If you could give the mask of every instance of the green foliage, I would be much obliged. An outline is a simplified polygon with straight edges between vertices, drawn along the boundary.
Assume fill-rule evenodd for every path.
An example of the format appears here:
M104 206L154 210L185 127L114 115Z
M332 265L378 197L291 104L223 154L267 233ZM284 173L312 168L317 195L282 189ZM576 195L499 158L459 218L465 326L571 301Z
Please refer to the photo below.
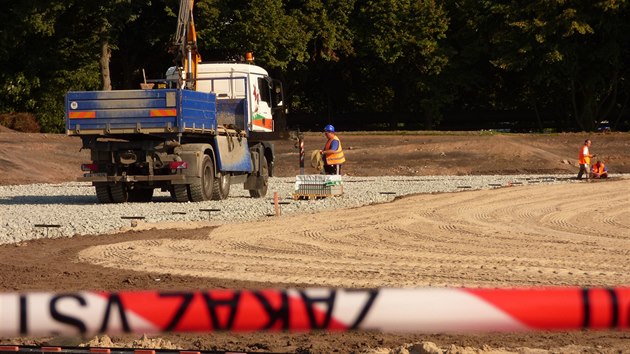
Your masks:
M398 121L422 122L428 130L439 120L441 107L450 101L450 97L437 94L441 89L434 84L448 63L448 56L443 47L449 20L443 7L434 1L388 0L371 0L359 4L354 29L357 34L356 49L361 55L359 65L374 68L357 77L367 89L366 93L382 91L385 87L394 94L384 110L397 113L390 115L390 124L395 127ZM378 97L363 101L371 102L378 101Z
M3 24L3 29L0 33L0 65L3 69L0 75L0 111L7 112L32 111L37 103L36 93L43 85L43 81L39 74L42 69L42 63L47 53L38 45L49 40L54 36L54 25L60 13L64 8L63 3L55 1L50 2L30 0L30 1L8 3L6 8L0 11L0 20Z
M143 3L136 1L123 1L119 0L87 2L77 1L42 1L32 0L24 2L13 2L9 11L2 13L9 29L1 35L13 38L0 44L0 65L8 69L0 75L0 111L9 112L25 111L35 113L43 131L62 132L64 127L63 112L63 97L68 90L92 90L100 88L101 77L98 63L101 55L99 45L104 36L99 27L101 25L108 29L106 40L111 41L113 49L122 35L123 27L137 20Z
M32 92L39 88L40 83L38 78L31 78L26 74L22 72L16 72L9 76L4 73L0 74L0 82L3 86L0 86L0 111L8 112L25 111L31 111L37 103L33 97Z
M630 49L630 0L596 0L591 2L572 0L494 1L488 0L254 0L196 0L194 12L200 51L204 61L240 60L246 51L253 51L257 63L285 82L286 100L294 116L315 117L309 124L338 123L341 118L354 125L383 124L431 129L441 124L457 124L452 117L484 115L476 112L516 112L530 126L542 128L594 130L598 120L609 120L613 127L629 120L630 89L628 85ZM69 90L95 90L102 87L103 64L110 68L112 85L115 89L137 87L144 68L149 78L161 77L174 60L169 50L176 25L179 0L26 0L7 2L0 14L0 67L0 112L34 112L43 130L63 132L63 96ZM500 120L516 125L516 118L509 114Z
M199 9L209 16L203 17L203 22L208 27L200 27L198 33L202 57L220 55L224 57L214 59L221 60L241 57L248 51L253 52L258 63L269 68L287 69L290 62L295 61L300 62L306 60L306 36L304 30L295 17L289 16L286 12L281 0L257 0L246 2L231 0L218 3L201 2ZM214 44L218 47L213 48L207 47Z
M627 69L621 49L628 49L627 21L623 19L628 13L628 2L606 1L587 2L538 0L530 2L525 6L495 6L492 11L504 18L492 42L496 45L496 56L492 63L502 70L515 74L520 84L519 91L526 93L526 100L541 102L545 105L556 105L559 111L563 107L573 107L564 114L573 118L582 130L594 130L596 121L608 118L619 98L617 88L627 74ZM550 96L539 95L544 90L553 97L552 103L545 99Z
M393 0L371 0L359 5L358 12L359 22L356 30L362 35L358 38L367 54L373 54L385 64L393 65L400 64L414 64L422 73L439 73L445 61L438 53L440 47L438 41L445 38L445 32L448 26L448 21L440 5L433 1Z
M91 62L85 66L77 68L76 70L61 70L57 72L55 77L50 77L47 83L47 87L41 90L39 97L38 104L34 111L36 114L40 125L43 131L60 133L64 131L64 97L66 92L70 90L76 90L83 91L96 90L100 88L101 80L98 74L99 70L97 62Z
M332 0L328 1L316 0L307 0L297 4L293 4L294 8L290 9L291 16L297 18L297 20L306 33L308 58L313 62L318 60L331 61L337 61L344 57L354 54L354 45L353 47L354 34L349 27L353 10L355 5L355 0Z

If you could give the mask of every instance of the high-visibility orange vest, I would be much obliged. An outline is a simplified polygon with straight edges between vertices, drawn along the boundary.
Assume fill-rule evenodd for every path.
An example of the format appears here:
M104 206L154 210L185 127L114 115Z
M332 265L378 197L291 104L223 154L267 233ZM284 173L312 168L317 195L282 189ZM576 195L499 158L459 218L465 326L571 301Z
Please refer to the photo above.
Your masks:
M597 174L602 174L607 171L605 169L605 164L603 163L602 162L599 166L599 168L597 164L594 164L592 168L592 173Z
M579 157L579 164L590 164L590 159L588 146L584 145L580 150Z
M332 165L343 164L345 161L345 157L343 152L342 149L341 143L337 136L333 136L333 138L329 139L326 144L324 150L330 150L330 146L335 139L338 143L338 148L334 153L326 155L326 162L328 165Z

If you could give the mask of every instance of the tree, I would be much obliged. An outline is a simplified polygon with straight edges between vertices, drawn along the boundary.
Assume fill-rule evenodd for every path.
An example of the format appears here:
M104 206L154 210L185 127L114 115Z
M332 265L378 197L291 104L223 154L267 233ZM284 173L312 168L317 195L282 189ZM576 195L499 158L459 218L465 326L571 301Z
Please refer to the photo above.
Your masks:
M527 101L533 102L542 101L544 105L553 105L572 108L567 113L582 130L594 130L596 121L609 118L621 100L627 102L628 93L627 88L621 89L629 72L625 63L628 52L628 2L615 0L586 2L576 1L555 1L537 0L525 4L515 1L493 7L491 11L502 16L503 20L498 27L493 42L497 53L492 64L508 73L517 73L522 81L522 91ZM554 97L553 102L546 101L544 97Z
M46 51L43 51L46 41L53 37L55 33L54 28L59 16L65 9L66 5L61 1L46 1L28 0L30 1L7 2L0 14L0 20L3 25L3 29L0 33L0 65L3 69L0 73L0 110L9 112L32 111L37 103L33 96L34 92L41 87L42 83L38 72L41 67L41 61L47 59Z
M218 2L209 0L197 2L197 11L200 11L198 31L200 50L202 57L209 57L215 60L224 60L240 58L247 52L253 52L258 63L270 68L286 69L290 62L296 60L301 61L305 59L305 41L304 32L295 18L286 14L281 0L256 0L248 2L233 0Z
M630 89L628 85L630 48L630 2L626 0L599 0L588 2L573 0L494 1L490 0L255 0L248 2L233 0L196 0L194 11L201 55L205 61L241 60L246 51L253 51L257 63L285 82L286 102L295 117L309 117L311 127L328 123L363 127L374 122L385 122L391 126L435 128L445 114L500 111L511 112L506 120L514 119L514 112L526 112L528 122L542 128L550 123L544 119L551 116L565 128L576 126L583 130L594 130L596 121L609 120L613 127L627 120ZM43 131L63 131L63 97L68 90L136 88L145 67L149 77L161 77L175 56L167 52L176 27L178 0L62 0L35 0L13 1L2 0L0 45L0 112L35 112Z
M134 34L125 31L128 25L134 22L138 19L145 8L151 5L151 0L145 0L141 1L135 0L97 0L99 1L77 2L75 16L83 21L92 25L93 31L90 41L97 43L99 50L99 60L102 83L101 89L106 90L111 90L112 86L110 68L110 62L113 50L117 49L118 43L123 39Z
M174 65L175 54L172 49L172 44L177 24L178 0L155 0L144 2L140 8L136 9L137 17L131 21L121 21L121 28L114 32L116 45L113 49L110 64L112 75L112 86L119 89L127 89L138 88L138 83L145 78L150 79L163 78L168 67Z
M408 116L407 120L414 121L417 114L422 114L425 129L431 129L440 116L441 107L450 99L440 94L439 83L435 78L440 75L448 62L448 58L441 45L448 27L448 19L443 7L435 1L427 0L422 1L404 0L370 0L358 4L355 26L357 52L362 66L372 66L373 70L364 70L363 74L371 73L370 77L364 77L370 87L368 92L383 92L383 96L372 99L385 101L390 112L390 125L395 126L400 117Z
M305 51L304 55L301 59L293 61L286 71L284 78L291 96L291 102L292 111L307 116L317 116L316 124L322 125L339 122L338 117L347 109L348 99L348 93L351 89L351 73L352 59L355 53L353 45L354 35L350 26L356 1L328 0L287 1L286 12L300 23L304 31Z

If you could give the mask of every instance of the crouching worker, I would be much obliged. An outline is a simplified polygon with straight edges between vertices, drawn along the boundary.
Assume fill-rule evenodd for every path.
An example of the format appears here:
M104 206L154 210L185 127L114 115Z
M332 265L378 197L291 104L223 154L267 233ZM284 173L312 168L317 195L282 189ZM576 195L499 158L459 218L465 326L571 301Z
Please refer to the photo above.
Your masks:
M324 129L325 136L328 139L323 150L320 151L324 161L324 172L328 175L341 175L341 166L345 161L345 159L340 140L335 133L335 128L331 125L327 125Z
M605 165L602 161L598 161L592 166L591 177L594 178L607 178L608 176L607 171L608 171L606 166Z

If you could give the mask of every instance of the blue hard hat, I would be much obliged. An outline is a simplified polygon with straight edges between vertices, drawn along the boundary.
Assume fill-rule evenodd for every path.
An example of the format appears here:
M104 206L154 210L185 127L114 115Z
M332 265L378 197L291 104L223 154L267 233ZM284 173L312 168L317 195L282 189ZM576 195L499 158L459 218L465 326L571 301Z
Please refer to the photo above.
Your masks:
M333 126L329 124L330 125L326 125L324 129L325 132L335 132L335 130L334 126Z

